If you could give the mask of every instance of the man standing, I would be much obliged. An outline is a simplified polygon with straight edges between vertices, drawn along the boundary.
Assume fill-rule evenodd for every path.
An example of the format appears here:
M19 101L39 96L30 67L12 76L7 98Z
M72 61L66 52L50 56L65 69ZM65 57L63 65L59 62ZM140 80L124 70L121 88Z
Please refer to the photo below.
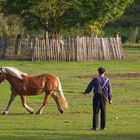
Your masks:
M98 116L100 110L101 112L101 119L100 123L101 122L100 126L101 130L106 130L106 104L107 98L108 98L110 105L112 102L112 90L111 86L110 81L107 77L104 76L105 70L105 68L101 67L99 68L98 69L98 74L100 74L96 77L92 79L92 80L87 87L84 94L85 94L85 95L90 93L93 88L94 95L93 100L93 125L91 130L96 130L94 131L98 130Z

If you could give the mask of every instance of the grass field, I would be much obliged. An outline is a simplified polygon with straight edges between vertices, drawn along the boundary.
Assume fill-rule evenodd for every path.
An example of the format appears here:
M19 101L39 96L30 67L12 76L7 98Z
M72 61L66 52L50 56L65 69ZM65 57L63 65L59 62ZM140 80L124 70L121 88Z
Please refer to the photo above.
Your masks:
M125 53L125 60L107 61L77 62L38 62L16 61L0 61L0 66L13 66L30 75L37 75L43 73L51 73L55 74L59 76L61 80L64 93L68 101L69 105L69 109L65 111L63 115L59 113L53 100L50 96L49 100L49 104L44 110L43 114L40 115L30 114L21 106L20 100L17 96L12 106L9 111L9 115L0 115L0 139L5 140L39 140L43 139L50 140L113 140L140 140L140 60L140 48L125 48L124 55ZM97 68L100 66L104 66L111 81L113 89L113 105L107 105L107 131L99 131L95 132L90 130L92 122L92 92L89 97L85 97L81 94L85 89L87 85L90 81L92 76L97 74ZM0 112L2 113L6 106L10 96L10 85L6 81L0 85ZM29 105L34 108L34 112L39 108L42 102L44 94L39 96L29 97L27 99Z

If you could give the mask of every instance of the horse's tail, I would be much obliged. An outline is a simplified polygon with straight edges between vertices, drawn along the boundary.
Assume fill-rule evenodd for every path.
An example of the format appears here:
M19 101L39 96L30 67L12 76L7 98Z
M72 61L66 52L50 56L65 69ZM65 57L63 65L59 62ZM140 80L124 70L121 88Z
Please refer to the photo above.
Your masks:
M59 79L60 78L57 78L58 82L58 91L59 95L58 93L58 99L63 108L68 109L68 104L66 99L63 93L61 83Z

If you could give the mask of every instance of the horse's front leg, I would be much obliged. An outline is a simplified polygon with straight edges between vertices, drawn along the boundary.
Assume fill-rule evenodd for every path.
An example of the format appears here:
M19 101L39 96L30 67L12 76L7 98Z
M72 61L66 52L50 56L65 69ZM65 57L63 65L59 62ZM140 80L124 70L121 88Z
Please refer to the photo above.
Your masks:
M8 111L12 103L16 96L16 94L11 94L11 96L7 106L3 113L3 115L7 115L8 113Z
M22 105L26 110L32 114L33 114L33 109L26 104L26 97L24 96L20 96L21 98Z
M45 104L46 106L48 102L48 98L51 93L52 92L46 92L45 94L44 101L42 105L38 111L37 110L36 114L41 114L42 113L45 106Z

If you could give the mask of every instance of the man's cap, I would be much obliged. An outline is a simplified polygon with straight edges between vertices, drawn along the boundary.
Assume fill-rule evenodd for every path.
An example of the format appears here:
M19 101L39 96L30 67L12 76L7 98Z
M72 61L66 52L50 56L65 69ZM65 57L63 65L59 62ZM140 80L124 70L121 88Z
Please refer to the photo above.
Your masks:
M105 68L101 67L99 67L98 70L99 73L103 74L105 72Z

